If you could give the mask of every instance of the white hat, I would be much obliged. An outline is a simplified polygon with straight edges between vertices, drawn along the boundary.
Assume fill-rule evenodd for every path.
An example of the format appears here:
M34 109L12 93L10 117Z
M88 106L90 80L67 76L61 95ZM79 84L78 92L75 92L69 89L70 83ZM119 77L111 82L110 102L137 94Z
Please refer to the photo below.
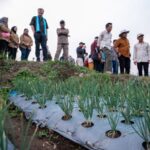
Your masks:
M123 34L124 33L129 33L131 31L126 30L122 30L119 35L119 36Z
M137 38L141 37L139 36L143 36L145 35L141 33L137 35Z

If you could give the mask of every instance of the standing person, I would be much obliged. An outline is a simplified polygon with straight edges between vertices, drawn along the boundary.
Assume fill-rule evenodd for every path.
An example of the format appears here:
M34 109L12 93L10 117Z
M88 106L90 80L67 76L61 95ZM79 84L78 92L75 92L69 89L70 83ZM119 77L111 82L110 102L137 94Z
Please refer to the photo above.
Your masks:
M17 27L15 26L11 28L10 36L10 40L8 48L8 55L9 59L16 60L17 50L19 46L19 36L17 34Z
M28 29L24 29L24 31L22 35L20 37L20 44L21 56L21 60L28 60L28 57L30 53L31 49L31 48L33 45L33 41L30 35L29 34L29 30Z
M118 74L118 65L119 63L117 51L115 48L115 44L117 40L115 40L113 41L112 52L112 70L113 74Z
M10 29L8 27L8 18L7 17L3 17L2 19L1 17L0 24L0 55L3 55L5 58L8 50L8 46L10 37Z
M44 12L44 9L43 8L39 8L38 11L38 16L34 16L32 19L30 24L34 35L35 40L36 54L37 61L40 61L40 45L41 45L43 52L43 61L47 61L47 45L48 35L47 31L48 29L48 25L46 20L43 16Z
M98 45L99 49L101 49L104 54L106 58L104 67L104 71L108 73L111 73L112 71L112 66L111 51L111 45L112 33L111 35L112 27L112 23L107 23L105 27L107 29L101 33L99 37L97 47Z
M130 58L131 56L130 51L130 47L129 40L127 38L127 34L130 32L126 30L124 30L120 32L119 37L120 37L115 43L115 44L114 48L118 50L119 59L120 67L120 73L122 74L127 73L125 74L130 74Z
M139 76L142 76L143 75L142 72L144 68L144 75L147 76L148 76L148 72L150 60L150 45L148 43L144 42L144 34L138 34L137 36L138 42L139 43L135 44L134 48L134 52L133 56L134 64L137 65L138 70L139 74Z
M92 44L91 45L91 58L93 59L94 65L94 70L99 71L101 70L99 70L100 66L100 59L98 57L98 51L97 47L98 43L98 37L95 37L95 38Z
M65 21L63 20L61 21L60 22L60 28L57 29L58 42L57 43L57 50L55 56L55 60L59 60L59 58L62 48L63 50L63 56L65 61L69 60L68 59L68 47L69 43L68 40L69 34L69 30L65 28Z
M86 43L80 42L79 44L79 48L78 46L76 51L77 53L77 65L83 67L84 65L84 57L86 53L85 44Z

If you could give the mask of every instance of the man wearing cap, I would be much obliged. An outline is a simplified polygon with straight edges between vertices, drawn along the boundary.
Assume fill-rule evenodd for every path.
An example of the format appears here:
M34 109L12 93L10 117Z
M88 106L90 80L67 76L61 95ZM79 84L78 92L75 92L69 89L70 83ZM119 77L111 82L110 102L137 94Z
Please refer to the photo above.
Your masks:
M111 59L112 61L111 56L111 47L112 33L111 35L112 27L112 23L107 23L105 27L107 29L101 33L99 37L97 46L103 51L106 57L106 63L105 61L104 71L110 73L112 72L112 63Z
M129 40L127 38L127 34L130 32L126 30L124 30L120 32L119 37L121 37L117 40L116 41L114 47L117 51L119 57L120 69L120 73L123 74L125 73L128 74L130 73L130 58L131 56L130 51L130 47Z
M142 72L144 68L144 75L147 76L148 76L148 72L150 60L150 45L148 43L144 42L144 34L138 34L137 36L138 42L139 43L135 44L134 49L134 54L133 56L134 64L137 65L138 70L139 74L139 76L142 76L143 75Z
M59 60L59 58L62 48L63 50L63 56L65 61L69 60L68 59L68 47L69 43L68 40L69 34L69 30L65 28L65 21L63 20L61 21L60 22L60 28L57 29L58 42L57 43L57 50L55 56L55 60Z
M44 56L43 60L46 61L47 59L47 42L48 36L47 32L48 26L47 22L45 18L43 18L44 10L43 8L39 8L38 11L38 16L34 16L31 21L30 25L34 35L35 40L36 54L35 52L37 59L37 61L40 61L40 45L41 45L43 52L43 56Z

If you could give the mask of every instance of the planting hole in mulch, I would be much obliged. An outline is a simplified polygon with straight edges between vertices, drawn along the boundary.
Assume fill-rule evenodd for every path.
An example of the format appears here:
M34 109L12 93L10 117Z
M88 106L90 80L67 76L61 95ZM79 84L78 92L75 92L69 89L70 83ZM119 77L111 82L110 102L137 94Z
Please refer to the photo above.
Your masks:
M121 136L121 132L117 130L115 131L109 130L107 131L106 131L105 135L110 138L117 138Z
M135 123L132 121L127 122L124 120L123 120L120 122L127 125L131 125Z
M142 145L144 149L145 150L150 150L150 143L149 141L148 146L146 142L143 142Z
M45 105L43 106L39 106L39 109L44 109L48 107Z
M62 117L62 120L66 121L71 119L73 117L70 115L66 115Z
M32 104L37 104L37 102L35 101L33 101Z
M90 128L94 126L94 123L92 122L88 122L86 121L81 124L84 128Z
M106 118L107 118L107 115L103 114L99 115L96 116L99 118L103 118L101 119Z

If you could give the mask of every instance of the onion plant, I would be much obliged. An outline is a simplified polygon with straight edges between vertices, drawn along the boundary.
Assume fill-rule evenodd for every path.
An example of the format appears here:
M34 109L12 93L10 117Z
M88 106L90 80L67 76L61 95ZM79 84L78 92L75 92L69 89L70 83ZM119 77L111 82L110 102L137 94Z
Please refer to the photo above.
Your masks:
M111 128L112 129L108 132L107 136L114 138L115 138L118 131L117 130L117 126L119 122L119 113L117 112L118 113L114 112L116 113L112 112L114 113L109 113L107 117L108 118L108 122Z
M139 118L136 122L135 126L132 126L135 131L146 143L146 150L150 150L150 142L149 144L150 140L150 113L145 112L143 117Z

